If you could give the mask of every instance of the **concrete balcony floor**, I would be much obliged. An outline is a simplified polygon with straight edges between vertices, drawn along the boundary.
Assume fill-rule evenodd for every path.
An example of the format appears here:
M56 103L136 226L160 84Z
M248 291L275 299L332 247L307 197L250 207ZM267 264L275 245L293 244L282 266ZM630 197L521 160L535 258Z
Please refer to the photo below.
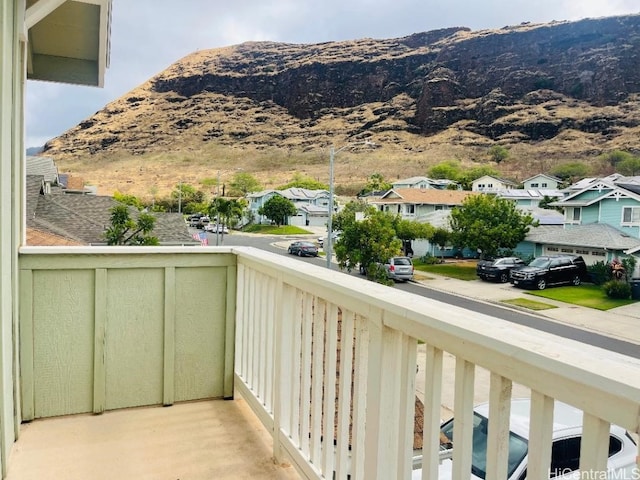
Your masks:
M177 404L171 407L153 407L111 411L98 415L79 415L38 420L23 425L20 438L13 448L10 458L7 480L102 480L123 479L176 480L271 479L296 480L300 478L293 467L287 464L273 464L271 438L242 398L238 398L232 401L218 400Z

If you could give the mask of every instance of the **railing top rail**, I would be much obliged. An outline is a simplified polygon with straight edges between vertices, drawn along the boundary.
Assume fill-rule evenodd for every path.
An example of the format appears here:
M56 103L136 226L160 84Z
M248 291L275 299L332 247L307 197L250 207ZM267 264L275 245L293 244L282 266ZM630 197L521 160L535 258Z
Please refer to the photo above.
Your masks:
M204 247L197 245L189 246L22 246L19 250L19 254L24 255L93 255L116 254L121 255L146 253L147 254L169 254L188 253L192 254L213 253L232 253L232 247L228 246L208 246Z

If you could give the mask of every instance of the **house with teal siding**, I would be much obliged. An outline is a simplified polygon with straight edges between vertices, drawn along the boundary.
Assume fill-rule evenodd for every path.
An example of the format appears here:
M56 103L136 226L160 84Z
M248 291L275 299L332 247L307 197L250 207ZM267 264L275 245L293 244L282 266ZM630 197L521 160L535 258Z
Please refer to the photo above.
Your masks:
M614 259L630 255L637 256L640 263L640 177L627 177L617 176L585 182L580 189L570 188L569 195L550 205L561 207L564 212L564 222L561 228L544 228L540 227L531 229L525 241L518 250L531 252L535 255L569 253L582 255L588 265L600 261L609 262Z

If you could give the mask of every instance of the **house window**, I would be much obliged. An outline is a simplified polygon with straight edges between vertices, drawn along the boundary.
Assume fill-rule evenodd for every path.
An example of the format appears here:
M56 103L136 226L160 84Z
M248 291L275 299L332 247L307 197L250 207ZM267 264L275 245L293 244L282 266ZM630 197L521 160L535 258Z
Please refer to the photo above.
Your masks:
M482 190L483 189L486 187L485 184L478 184L478 189Z
M406 205L406 213L411 215L414 214L415 214L415 205L411 204L412 205Z
M444 210L444 206L442 205L435 205L434 209L435 211Z
M640 207L623 207L623 214L622 225L629 225L640 224Z
M573 253L573 249L566 248L562 248L561 251L563 253Z
M557 252L560 250L556 247L547 247L547 251L553 252Z
M548 186L549 185L545 182L544 181L541 185L542 188L547 188Z
M539 186L539 184L537 183L531 183L531 188L538 188Z
M579 207L568 207L566 210L566 219L568 223L580 223L581 215L581 208Z

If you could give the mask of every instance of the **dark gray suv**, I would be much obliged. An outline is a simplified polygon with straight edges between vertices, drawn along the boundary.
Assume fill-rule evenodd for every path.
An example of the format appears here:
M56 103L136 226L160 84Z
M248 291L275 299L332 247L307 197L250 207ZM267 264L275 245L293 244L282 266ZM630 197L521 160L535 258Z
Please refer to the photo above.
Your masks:
M526 288L535 288L542 290L549 286L565 284L578 285L586 278L587 272L586 265L583 258L577 255L553 255L549 256L543 256L535 258L528 266L517 269L511 271L510 277L510 281L514 286Z

